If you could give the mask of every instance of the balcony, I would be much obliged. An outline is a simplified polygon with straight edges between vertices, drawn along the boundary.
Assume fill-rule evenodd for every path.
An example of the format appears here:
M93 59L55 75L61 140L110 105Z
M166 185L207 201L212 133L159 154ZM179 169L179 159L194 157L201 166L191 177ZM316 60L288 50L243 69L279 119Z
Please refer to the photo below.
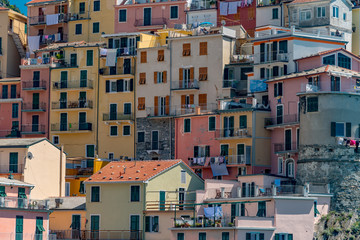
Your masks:
M0 138L20 138L21 136L20 131L17 129L13 129L11 130L0 130Z
M80 109L92 109L93 107L93 102L90 100L69 101L61 101L61 100L58 102L52 102L52 109L56 110L61 109L77 110Z
M215 134L215 138L217 139L221 139L238 138L251 138L252 136L252 128L230 128L226 129L216 129Z
M96 230L98 231L90 230L50 230L49 239L63 240L76 239L86 240L111 239L122 239L139 240L143 240L142 235L143 235L142 231L138 230L137 231L133 230ZM37 238L28 238L31 239L39 239ZM44 237L43 239L48 239Z
M295 152L293 153L298 152L298 143L296 142L290 142L286 143L275 143L274 146L274 150L275 154L288 153Z
M175 116L185 115L192 114L196 114L198 115L202 113L207 113L214 112L216 109L217 111L218 105L215 103L211 103L213 104L199 105L190 104L178 106L173 106L170 110L170 115Z
M4 164L0 165L0 174L7 174L11 172L12 173L23 173L24 169L24 165L22 164Z
M46 90L46 81L42 80L32 80L28 81L23 81L22 84L22 89L24 90L31 91L42 90Z
M49 210L49 200L38 200L22 198L10 197L0 197L0 208L10 208L19 209L38 210Z
M37 124L30 124L28 125L22 125L21 128L21 134L45 134L46 130L45 132L45 125Z
M236 55L232 55L231 58L231 63L248 63L246 62L250 63L254 62L254 55L246 54L240 54Z
M266 64L278 62L288 62L289 60L289 53L285 53L280 51L269 51L265 52L261 52L260 54L256 54L255 57L257 65L258 64Z
M14 94L14 95L12 94L8 95L7 93L6 95L0 94L0 100L5 100L9 101L9 99L18 99L20 98L20 94L18 93Z
M265 127L268 128L272 128L289 126L299 124L299 116L296 114L292 114L290 115L286 115L273 118L265 118Z
M69 16L69 20L72 21L82 20L86 19L90 19L89 13L90 15L89 11L84 11L82 12L78 12L74 13L74 12Z
M48 64L54 67L55 67L56 58L40 58L42 59L34 58L25 58L21 60L21 65L24 66L35 66L46 65Z
M123 120L132 121L134 120L134 115L133 113L127 114L122 113L118 113L114 112L116 113L104 113L103 116L103 121L119 121Z
M126 68L122 67L107 67L99 69L99 73L102 75L106 76L121 75L134 75L135 73L135 68L133 67Z
M213 9L217 9L217 5L215 0L215 3L211 4L210 5L210 1L195 1L193 2L192 2L188 10L189 11L206 10Z
M46 20L47 16L45 15L41 15L43 16L39 16L31 17L29 19L29 24L32 25L44 25L46 24ZM69 19L70 14L60 13L62 14L58 14L58 23L63 23L68 21Z
M92 131L92 123L84 122L86 123L75 123L63 124L57 123L55 124L51 124L51 131L55 132L64 133L84 132L86 132Z
M117 57L128 56L136 56L137 54L137 50L135 46L131 47L127 47L115 48L117 47L111 48L106 48L106 50L115 49L117 50ZM106 57L106 55L102 55L102 57Z
M47 45L55 43L60 43L69 41L68 40L68 35L66 34L61 33L57 33L55 34L45 35L41 35L40 38L40 45Z
M85 89L83 88L93 89L93 82L92 80L88 80L84 79L86 80L77 80L67 81L53 82L53 88L54 90L71 89Z
M42 103L33 104L35 103L23 103L22 108L22 112L45 112L46 110L46 103L44 102L40 102Z
M159 26L159 27L166 24L167 22L166 18L153 18L149 21L145 21L144 19L136 19L134 25L136 27L150 27Z
M193 211L195 206L191 205L195 202L194 201L188 200L184 201L174 200L172 201L146 201L146 211L184 211L188 210Z
M184 80L172 81L171 84L171 90L198 90L199 88L199 82L195 79L190 79L188 80Z
M250 155L246 156L247 155L229 155L227 156L209 157L204 157L205 159L205 161L198 162L197 160L195 163L194 159L189 160L190 166L194 167L199 166L203 166L207 167L210 166L206 163L209 163L219 161L219 158L222 158L225 163L229 165L233 165L248 164L251 162Z
M278 5L282 2L284 2L284 0L257 0L257 7L261 7L268 6Z
M154 152L158 153L160 151L165 149L165 146L169 146L169 141L156 141L152 142L137 142L137 147L146 151L149 153Z
M173 116L170 113L170 107L169 105L165 105L161 107L146 107L147 118L148 117L168 117Z
M246 90L247 88L247 81L245 80L229 79L224 79L223 82L223 88L227 88L242 89Z
M53 60L54 64L54 67L52 68L78 68L78 67L77 63L73 63L69 61L65 60L67 59L61 58L63 59L55 59Z
M84 159L82 160L67 160L66 163L66 176L90 176L94 173L93 171L94 163L94 159Z

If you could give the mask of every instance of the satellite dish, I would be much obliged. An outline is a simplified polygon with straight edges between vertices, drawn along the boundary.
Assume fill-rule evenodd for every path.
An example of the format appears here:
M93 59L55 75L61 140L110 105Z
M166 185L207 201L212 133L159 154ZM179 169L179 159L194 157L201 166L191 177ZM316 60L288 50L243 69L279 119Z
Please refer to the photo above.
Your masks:
M31 160L33 157L33 156L32 152L28 152L27 154L27 158Z
M226 25L226 21L224 20L221 21L222 26L225 26Z

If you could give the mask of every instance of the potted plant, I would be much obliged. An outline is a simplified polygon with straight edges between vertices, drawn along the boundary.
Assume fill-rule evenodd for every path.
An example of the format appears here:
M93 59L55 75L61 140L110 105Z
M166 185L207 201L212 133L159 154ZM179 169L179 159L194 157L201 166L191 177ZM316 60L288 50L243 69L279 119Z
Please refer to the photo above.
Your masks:
M195 227L202 227L202 224L200 223L195 223Z
M210 7L212 8L216 7L216 1L215 0L211 0L210 3Z
M235 224L231 222L229 223L228 224L229 227L233 227L234 225Z

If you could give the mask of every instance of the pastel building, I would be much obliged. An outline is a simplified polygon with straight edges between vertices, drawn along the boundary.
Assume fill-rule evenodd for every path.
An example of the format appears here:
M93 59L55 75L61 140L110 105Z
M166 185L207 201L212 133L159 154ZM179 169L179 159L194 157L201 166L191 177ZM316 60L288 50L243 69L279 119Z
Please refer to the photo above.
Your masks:
M149 161L122 161L110 163L85 181L85 185L87 194L86 199L86 217L89 221L86 228L89 231L97 238L120 239L118 238L145 239L171 239L171 232L167 229L171 226L174 211L184 215L189 215L193 212L193 208L187 208L188 203L194 202L195 198L195 191L203 188L203 180L193 172L189 166L180 160L153 160ZM117 206L120 200L122 203L121 207Z
M49 200L40 200L33 198L31 193L35 186L32 184L10 178L0 178L0 219L1 223L0 230L0 239L48 239L49 233Z
M359 35L360 25L360 9L358 5L352 8L352 32L353 30L352 37L352 47L351 52L357 55L359 55L360 53L360 39Z
M185 10L186 12L186 23L189 24L193 24L193 26L199 25L199 24L204 22L209 23L216 27L218 23L217 20L217 8L216 1L197 0L193 0L188 2L188 4Z

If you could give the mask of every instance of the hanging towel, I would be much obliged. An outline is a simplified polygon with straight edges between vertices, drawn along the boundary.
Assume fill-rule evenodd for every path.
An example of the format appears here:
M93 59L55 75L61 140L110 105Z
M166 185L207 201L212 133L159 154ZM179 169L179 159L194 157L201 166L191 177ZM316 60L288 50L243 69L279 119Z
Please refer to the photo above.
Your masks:
M344 139L345 138L339 137L337 141L338 145L343 145Z
M238 4L237 2L229 2L228 11L229 16L231 14L237 14L237 10Z
M215 217L217 219L223 217L222 207L220 206L214 206L216 207L212 207L204 208L204 214L206 218L213 218Z
M54 14L50 15L47 15L46 18L46 25L51 25L58 24L59 16L59 14Z
M204 166L208 166L210 162L211 158L209 157L207 157L205 161L205 162Z
M107 54L107 49L103 48L100 48L100 55L102 56L106 56Z
M40 41L40 36L29 36L28 38L28 42L30 53L32 54L34 50L35 50L39 49Z
M229 175L228 171L226 167L226 166L225 162L224 164L211 164L211 166L212 172L214 177L219 176Z
M356 142L355 140L350 140L350 146L355 146Z
M205 163L205 157L203 157L199 159L199 163L200 165L204 165Z
M228 14L228 2L220 2L220 15L227 16Z
M106 62L106 66L116 66L117 56L117 49L108 49L107 52Z

